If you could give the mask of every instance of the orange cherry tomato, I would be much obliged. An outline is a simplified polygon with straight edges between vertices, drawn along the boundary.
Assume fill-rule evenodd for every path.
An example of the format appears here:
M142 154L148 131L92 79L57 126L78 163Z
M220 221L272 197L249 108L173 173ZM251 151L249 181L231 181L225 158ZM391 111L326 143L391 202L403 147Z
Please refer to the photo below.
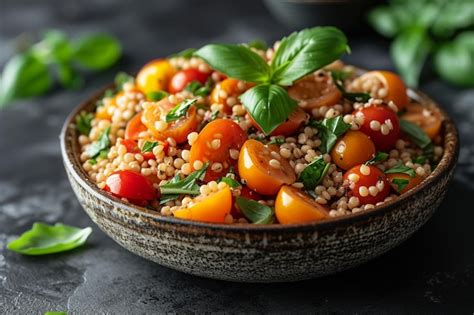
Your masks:
M281 135L288 136L296 132L304 123L308 121L309 117L305 111L298 106L293 113L289 116L287 120L280 125L274 130L269 134L272 136L276 136ZM253 126L259 130L262 131L261 129L251 116L249 115L250 120Z
M290 97L300 102L300 106L302 106L305 110L310 111L315 108L318 108L324 106L330 106L336 104L340 99L342 95L341 93L333 83L329 75L323 72L319 72L316 74L312 74L297 81L287 90ZM304 101L303 104L301 102Z
M182 143L187 141L187 135L193 131L197 130L199 122L197 116L196 109L193 105L188 110L185 117L182 117L177 120L167 123L166 129L162 130L158 130L155 123L159 121L164 121L164 118L169 111L169 110L175 106L169 102L167 98L166 98L158 102L152 103L147 103L143 111L142 120L143 124L147 127L149 132L158 140L165 140L169 137L173 138L178 143Z
M238 152L247 139L247 135L240 127L240 126L231 120L223 119L217 119L207 124L200 132L197 139L192 145L190 151L190 162L192 166L197 159L203 163L210 162L210 165L206 172L204 181L208 182L219 178L226 175L230 167L237 165ZM229 150L234 150L234 159ZM220 163L220 167L213 163Z
M193 81L197 81L202 84L205 84L210 74L211 73L205 73L200 71L196 69L185 69L187 70L182 70L178 72L172 77L168 88L170 93L174 94L180 92L185 89L187 85Z
M378 95L371 95L377 98L382 98L386 102L393 101L398 108L399 111L403 109L407 106L409 99L407 95L407 91L406 87L404 83L398 75L392 72L388 71L371 71L362 75L359 79L363 82L367 80L375 80L379 81L386 90L386 94L383 98Z
M401 118L411 122L418 126L427 134L430 139L434 139L439 135L442 123L442 117L438 110L431 110L417 103L412 103L407 106L406 111L401 117Z
M409 190L413 188L422 182L424 178L418 175L414 177L409 176L408 174L402 173L389 173L391 174L386 174L387 177L390 182L392 188L397 192L401 194L405 193ZM408 181L408 182L405 187L403 187L400 191L399 188L400 188L397 183L393 183L395 179L404 180Z
M110 192L116 196L125 198L136 201L141 200L151 200L159 198L159 194L154 188L151 182L141 174L132 171L126 170L121 170L123 171L118 171L110 175L106 180L106 186L105 190Z
M375 204L383 201L389 195L390 189L390 184L385 175L380 169L372 165L367 165L361 164L353 167L344 174L344 178L349 184L350 191L348 195L357 197L361 205L366 204Z
M162 90L167 90L170 81L176 71L167 60L160 59L154 60L146 64L139 72L136 78L136 83L138 88L144 93L154 92Z
M318 221L323 220L329 217L329 212L326 207L318 203L312 198L305 194L301 190L291 186L283 185L279 191L275 203L275 214L280 224L293 224Z
M250 139L245 142L241 149L238 164L238 169L240 177L245 180L248 187L263 195L275 195L283 184L290 184L294 183L296 179L296 175L294 170L289 163L287 159L281 157L276 159L272 156L271 152L279 152L278 146L273 145L267 146L256 140ZM274 166L270 164L270 160L276 160L279 162Z
M142 113L144 112L139 112L128 122L125 131L125 139L136 140L140 139L139 138L139 134L142 132L147 131L147 127L142 123Z
M175 217L189 220L219 223L225 223L225 217L230 213L232 205L232 195L230 189L227 187L219 191L204 197L203 196L199 196L193 199L191 207L180 209L174 212Z
M350 130L342 137L337 141L331 152L332 161L342 169L347 170L356 165L364 163L373 157L376 151L375 146L371 139L365 134L363 132Z
M358 115L362 114L364 121L359 130L369 136L374 143L377 149L383 151L388 151L394 146L400 135L399 117L391 109L384 105L378 106L373 105L373 106L361 108L353 114Z
M218 104L223 105L223 112L227 114L232 114L232 108L226 103L227 97L237 97L244 92L254 84L246 83L243 87L243 89L239 89L239 80L228 78L216 84L210 95L210 104ZM223 93L226 97L222 97Z

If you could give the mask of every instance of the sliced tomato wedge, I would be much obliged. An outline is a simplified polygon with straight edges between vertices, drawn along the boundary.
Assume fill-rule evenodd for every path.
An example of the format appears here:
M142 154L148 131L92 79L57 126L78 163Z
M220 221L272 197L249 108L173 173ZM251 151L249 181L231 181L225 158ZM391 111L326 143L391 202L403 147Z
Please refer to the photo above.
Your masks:
M334 84L328 74L324 72L319 72L307 76L297 81L287 90L290 97L300 102L300 105L306 110L310 112L312 109L327 106L331 106L339 102L342 94Z
M159 198L159 193L154 188L151 182L145 177L140 174L133 171L125 170L121 170L123 171L118 171L110 175L106 180L106 190L110 192L116 196L125 198L136 201L143 200L153 200Z
M125 131L125 139L135 140L139 140L140 139L139 134L142 132L147 131L147 127L142 123L142 116L143 112L139 112L128 122Z

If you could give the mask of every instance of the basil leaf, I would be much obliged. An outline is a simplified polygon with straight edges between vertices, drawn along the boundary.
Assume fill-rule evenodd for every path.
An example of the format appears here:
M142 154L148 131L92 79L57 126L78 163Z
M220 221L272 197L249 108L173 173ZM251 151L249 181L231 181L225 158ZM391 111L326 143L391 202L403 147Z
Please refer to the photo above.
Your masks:
M337 81L342 83L347 79L352 76L353 73L349 71L339 70L330 70L331 74L332 77L334 81Z
M432 145L431 140L421 128L414 124L406 120L402 119L400 119L400 127L402 131L403 132L419 147L423 149L424 149Z
M31 54L19 54L8 61L4 68L1 78L0 85L0 108L6 105L15 98L29 97L42 95L48 91L52 86L53 82L45 63Z
M454 34L457 30L472 27L474 23L474 10L472 5L472 1L466 0L462 0L458 1L443 1L441 6L442 14L438 14L433 22L432 29L434 35L441 37L449 37Z
M323 157L320 156L307 165L300 174L298 181L302 182L306 190L314 190L317 185L322 182L324 178L329 170L330 164L325 162Z
M229 77L249 82L262 83L267 83L270 79L270 68L264 60L257 54L252 51L248 48L242 45L224 44L211 44L203 47L193 54L198 56L208 63L214 69L223 73Z
M199 170L195 171L183 179L179 179L179 176L176 176L169 182L160 186L160 191L162 195L160 200L160 204L164 204L169 201L174 200L178 198L180 194L184 194L197 195L200 193L199 188L197 181L202 180L204 177L208 164L206 164Z
M88 35L78 39L77 41L73 43L73 60L77 62L83 67L94 70L102 70L108 68L117 62L121 56L122 53L120 44L115 37L105 34L94 34L92 35Z
M86 240L93 230L89 227L82 229L58 223L53 226L42 223L34 223L31 230L25 232L18 238L7 245L7 248L12 251L27 255L43 255L67 251L78 247L84 244Z
M269 134L288 118L297 105L296 101L289 97L287 91L278 85L268 84L261 84L253 87L240 96L240 99L246 109L265 134Z
M146 141L143 146L141 150L142 153L151 152L154 150L152 149L158 145L158 142L154 142Z
M80 75L70 64L65 63L61 63L57 65L57 69L58 77L59 82L63 87L71 89L76 89L80 88L84 84L84 80L83 79Z
M151 91L153 92L148 92L146 95L147 99L151 100L152 101L159 101L164 98L168 96L170 94L165 91Z
M389 6L381 6L375 8L371 10L368 16L368 21L375 30L381 34L386 37L393 37L398 33L400 29L399 24L396 17Z
M331 118L327 118L319 122L311 119L309 124L313 127L317 128L319 132L319 136L321 140L320 151L323 153L329 153L335 144L339 136L343 135L345 132L351 128L351 125L344 122L342 116L338 116Z
M399 163L390 169L385 171L385 174L401 173L409 175L411 177L416 177L416 175L415 171L411 168L407 166L400 162L401 163Z
M395 178L390 182L393 184L397 186L397 192L399 193L408 185L409 181L407 179Z
M220 178L219 182L223 182L227 184L228 186L232 188L236 188L242 186L239 182L229 177L221 177L221 180Z
M56 30L50 30L43 33L43 40L33 46L31 50L33 54L34 54L39 58L50 63L56 62L61 63L65 63L70 61L72 52L71 45L67 38L66 33Z
M371 97L370 94L366 93L359 92L355 93L344 92L343 94L342 92L342 96L346 99L353 102L360 102L365 103L369 101Z
M188 110L193 104L197 102L197 99L186 99L178 104L166 114L165 121L169 122L177 120L182 117L185 116Z
M260 39L256 39L247 43L247 46L251 48L253 48L259 50L263 50L263 51L267 50L268 46L265 41L264 41Z
M420 164L424 164L428 159L425 155L421 155L417 157L412 159L412 162L415 163Z
M94 115L85 111L82 111L75 119L76 124L76 128L81 134L85 135L89 135L91 128L91 123L94 117Z
M385 161L388 159L389 155L388 153L378 151L373 158L369 160L365 163L366 165L378 163L377 162Z
M407 29L400 34L391 45L391 56L397 68L406 84L410 86L416 87L418 84L420 74L424 63L431 49L432 44L424 28L418 26Z
M273 137L267 144L268 145L277 144L275 145L280 145L285 143L285 139L277 137Z
M49 312L45 312L44 315L67 315L67 313L65 312L47 311Z
M181 51L177 53L170 55L169 58L176 57L181 57L186 59L190 59L196 51L196 49L194 48L188 48L186 49Z
M201 96L203 97L209 95L211 91L211 87L206 82L206 85L202 85L199 81L191 81L185 88L185 90L197 96Z
M296 80L323 67L340 58L343 53L348 52L347 38L340 30L334 27L315 27L292 33L287 37L282 39L280 44L272 60L271 68L273 72L272 77L272 82L287 86L292 84Z
M110 145L111 144L109 139L110 127L106 128L100 137L99 140L91 144L86 151L88 155L92 158L94 158L98 156L101 152L102 151L108 149Z
M253 200L241 197L237 197L236 200L237 205L244 216L250 221L255 224L271 224L273 221L273 210L269 207L258 202Z
M135 78L124 72L119 72L115 77L114 82L117 90L122 90L124 84L129 82L133 83L135 80Z
M353 93L346 92L343 81L352 74L342 71L331 71L331 75L334 82L336 86L342 94L343 97L353 102L361 102L365 103L369 101L371 97L369 93L363 93L359 92Z
M474 31L465 31L457 36L453 42L442 45L434 57L434 65L435 69L442 78L447 81L457 85L469 87L474 85Z

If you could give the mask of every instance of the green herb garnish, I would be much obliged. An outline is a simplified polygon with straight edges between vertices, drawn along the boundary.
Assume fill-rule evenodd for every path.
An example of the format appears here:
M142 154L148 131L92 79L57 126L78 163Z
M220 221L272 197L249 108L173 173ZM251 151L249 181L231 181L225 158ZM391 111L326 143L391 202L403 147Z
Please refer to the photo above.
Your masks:
M107 150L110 146L110 138L109 140L110 127L106 128L99 138L99 140L91 144L86 151L90 158L94 158L98 156L102 151Z
M168 96L169 94L168 92L164 91L155 91L151 92L148 92L146 95L147 99L151 100L152 101L159 101L164 98Z
M190 92L194 95L203 97L209 95L211 91L211 88L208 80L205 85L203 85L198 81L193 81L189 83L188 84L185 88L186 91Z
M199 188L200 186L196 183L203 179L208 165L206 164L199 170L195 171L183 179L180 179L179 175L176 176L169 182L160 186L160 191L162 196L160 200L160 204L165 204L166 202L174 200L178 198L180 194L194 195L198 195L200 193Z
M114 81L116 89L119 91L120 91L123 89L123 85L126 83L133 83L135 80L136 79L132 76L124 72L119 72L115 77Z
M154 142L146 141L143 146L141 150L142 153L151 152L154 150L152 149L158 145L158 142Z
M91 123L94 117L94 115L85 111L83 111L75 118L76 124L76 128L81 134L85 135L89 135L91 128Z
M287 37L282 39L270 66L260 56L244 45L220 44L213 44L205 46L198 50L195 55L203 59L215 69L223 73L229 77L257 84L239 97L246 109L265 134L269 134L289 117L296 106L296 101L290 98L287 92L282 86L288 86L298 79L321 68L337 59L345 52L349 50L346 37L341 31L333 27L316 27L296 32Z
M197 102L197 99L186 99L178 104L172 109L168 112L165 118L165 121L168 122L174 121L186 115L187 112L190 107Z
M318 129L321 141L320 150L323 153L329 153L336 142L338 138L351 128L351 125L344 122L342 116L338 116L331 118L327 118L321 121L310 120L309 125Z
M399 163L390 169L385 171L385 174L397 173L401 173L406 174L413 178L414 177L416 177L416 175L415 171L411 168L407 166L400 162L401 163Z
M397 185L397 192L399 193L409 184L409 180L405 179L398 178L394 178L392 181L392 184Z
M223 182L227 184L229 187L234 188L241 187L242 185L237 181L236 180L229 177L221 177L219 181L219 182Z
M412 162L418 164L424 164L428 159L425 155L422 155L418 156L412 159Z
M314 190L317 185L322 182L324 178L329 170L330 164L325 162L323 157L320 156L307 165L299 175L298 181L302 182L306 190Z
M352 93L346 92L343 81L350 75L343 71L331 71L331 73L334 83L341 93L344 98L350 101L355 102L362 102L364 103L368 102L371 97L370 94L364 93L358 93L360 92Z
M237 197L236 200L237 205L244 216L251 222L255 224L269 224L273 222L273 209L256 201L242 197Z
M431 145L431 140L421 128L414 124L406 120L402 119L400 119L400 127L403 132L419 147L422 149L424 149Z
M376 163L385 161L388 159L389 155L388 153L378 151L372 159L368 160L365 164L367 165L372 164L376 164Z
M84 244L86 240L93 230L89 227L82 229L66 225L57 222L54 226L42 223L34 223L31 230L25 232L18 238L7 245L7 248L12 251L27 255L43 255L67 251L78 247Z
M269 145L273 145L271 144L280 145L285 143L285 139L278 137L274 137L267 143L265 144Z

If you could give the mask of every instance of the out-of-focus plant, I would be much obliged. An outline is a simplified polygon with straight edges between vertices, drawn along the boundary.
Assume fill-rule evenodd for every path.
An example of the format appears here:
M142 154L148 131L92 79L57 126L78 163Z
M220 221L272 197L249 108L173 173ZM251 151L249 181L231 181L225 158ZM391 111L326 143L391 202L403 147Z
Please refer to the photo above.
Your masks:
M0 109L17 99L43 95L52 88L56 79L63 87L73 89L81 87L83 83L83 77L80 70L98 71L106 69L113 65L120 59L122 52L121 46L117 39L107 34L89 34L74 40L69 40L64 32L51 30L44 33L40 41L23 49L6 63L0 78Z
M369 14L369 23L382 35L394 39L391 45L391 56L398 70L408 85L417 86L422 68L429 56L433 56L433 64L434 68L441 78L454 84L462 86L474 86L474 4L472 0L391 0L389 4L376 7Z

